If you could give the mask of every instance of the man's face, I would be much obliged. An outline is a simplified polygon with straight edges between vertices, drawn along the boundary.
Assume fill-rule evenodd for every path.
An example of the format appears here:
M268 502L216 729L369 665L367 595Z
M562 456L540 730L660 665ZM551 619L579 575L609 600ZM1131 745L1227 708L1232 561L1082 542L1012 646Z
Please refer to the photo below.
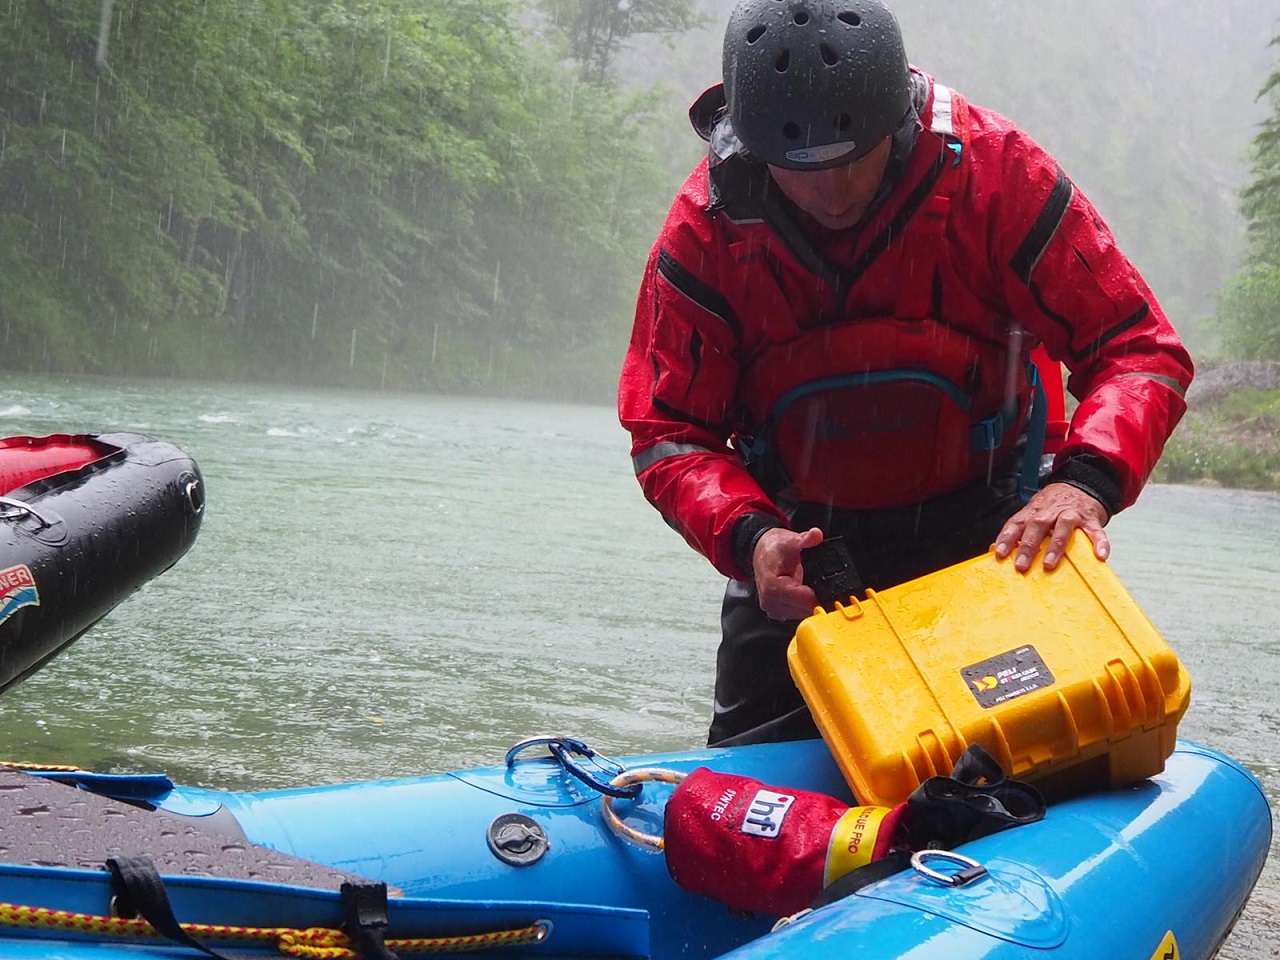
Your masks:
M770 173L781 190L794 204L824 227L834 230L850 228L860 221L878 192L884 176L891 150L891 138L887 138L862 158L847 165L814 171L793 170L770 165Z

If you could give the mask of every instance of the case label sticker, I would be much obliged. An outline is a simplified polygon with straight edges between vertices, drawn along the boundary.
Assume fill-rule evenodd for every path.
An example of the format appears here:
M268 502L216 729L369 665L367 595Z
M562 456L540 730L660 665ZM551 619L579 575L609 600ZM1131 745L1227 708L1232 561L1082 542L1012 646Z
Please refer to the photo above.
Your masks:
M1050 670L1033 646L1027 645L963 668L961 672L966 683L982 707L992 708L1035 691L1052 685L1055 681Z
M0 624L4 623L20 609L27 606L38 606L40 602L38 590L33 576L28 566L18 565L0 570Z

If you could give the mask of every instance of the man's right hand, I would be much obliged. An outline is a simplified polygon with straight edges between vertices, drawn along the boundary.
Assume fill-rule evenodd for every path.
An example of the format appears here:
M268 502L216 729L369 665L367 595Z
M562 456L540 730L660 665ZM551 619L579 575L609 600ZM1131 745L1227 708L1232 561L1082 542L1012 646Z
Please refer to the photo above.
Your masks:
M818 603L814 590L804 584L804 572L801 560L802 551L818 546L824 541L822 531L816 528L801 534L782 528L775 528L764 533L756 543L753 554L753 570L760 608L770 619L783 622L802 619L811 615Z

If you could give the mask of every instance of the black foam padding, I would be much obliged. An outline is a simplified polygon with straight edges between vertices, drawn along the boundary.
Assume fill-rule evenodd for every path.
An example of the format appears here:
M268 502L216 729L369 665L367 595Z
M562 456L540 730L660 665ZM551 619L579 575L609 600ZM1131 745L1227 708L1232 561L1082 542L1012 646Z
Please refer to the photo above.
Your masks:
M369 883L368 879L272 850L219 830L201 831L198 818L145 809L0 766L0 863L104 870L108 857L147 856L162 875L194 875L267 882L338 891L344 882Z

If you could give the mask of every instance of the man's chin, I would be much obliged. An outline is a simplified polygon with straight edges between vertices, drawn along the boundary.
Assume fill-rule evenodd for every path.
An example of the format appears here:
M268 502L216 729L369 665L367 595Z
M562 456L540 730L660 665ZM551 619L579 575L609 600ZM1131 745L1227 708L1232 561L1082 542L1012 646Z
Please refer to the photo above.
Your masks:
M829 230L839 230L851 228L859 223L865 214L865 208L859 207L835 216L823 213L809 213L810 217L823 227Z

